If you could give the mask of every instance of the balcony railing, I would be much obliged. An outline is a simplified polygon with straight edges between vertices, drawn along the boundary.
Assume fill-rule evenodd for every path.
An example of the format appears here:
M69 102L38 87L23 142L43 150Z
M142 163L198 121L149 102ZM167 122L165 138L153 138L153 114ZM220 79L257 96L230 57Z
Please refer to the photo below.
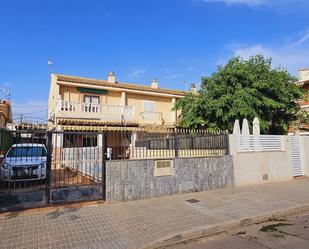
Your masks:
M117 115L122 116L120 115L129 116L133 116L135 115L135 111L133 106L108 105L97 104L80 102L78 102L80 103L67 101L59 100L58 99L57 110L63 112L83 113L96 114L100 114L113 115L113 116Z
M154 123L159 122L157 123L162 123L163 119L162 118L162 113L160 112L141 112L140 114L140 118L142 122L149 123Z

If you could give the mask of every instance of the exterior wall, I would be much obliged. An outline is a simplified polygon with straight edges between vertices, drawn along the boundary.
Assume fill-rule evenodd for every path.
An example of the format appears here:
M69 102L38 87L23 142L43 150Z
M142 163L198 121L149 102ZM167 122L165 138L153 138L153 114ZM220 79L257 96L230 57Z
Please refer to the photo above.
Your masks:
M49 102L49 114L56 110L57 102L60 96L62 100L71 102L76 103L84 102L84 96L91 95L100 97L100 104L105 105L115 105L120 106L122 103L122 101L128 106L133 106L135 111L133 119L134 120L141 124L145 124L141 118L141 112L143 112L143 101L155 101L155 111L162 114L163 123L154 123L158 120L149 120L150 124L153 122L153 124L161 124L170 126L175 125L176 121L176 112L171 110L176 99L172 97L153 96L151 95L130 93L125 93L123 100L121 100L122 92L111 91L107 89L107 94L80 93L77 89L77 87L64 86L60 85L60 86L54 82L55 86L51 87L51 92ZM95 113L73 112L68 111L64 112L60 112L62 117L83 118L102 118L99 113ZM55 92L58 91L58 94Z
M11 123L12 121L12 114L11 105L10 101L4 100L0 100L0 121L1 125L0 126L1 128L5 127L7 123Z
M6 121L4 116L1 112L0 115L0 128L4 128L6 124Z
M100 104L107 105L119 105L121 104L120 100L121 96L121 92L117 92L107 91L107 94L84 93L79 92L76 87L62 86L60 86L60 95L62 99L62 100L67 101L75 102L76 103L80 102L84 102L84 96L88 96L89 95L94 96L98 96L100 100Z
M173 119L172 104L173 98L164 97L152 96L128 93L127 96L127 102L128 106L135 106L135 110L136 118L139 119L139 114L144 111L143 110L143 102L144 100L149 101L154 101L155 103L155 112L159 112L162 113L162 117L164 121L164 125L173 125Z
M229 135L230 148L230 152L233 156L234 174L235 182L235 186L240 186L258 184L269 182L281 181L285 181L293 179L292 174L292 170L290 165L290 161L288 147L286 145L287 151L253 152L237 152L237 135Z
M106 199L110 202L115 202L148 198L181 193L211 190L221 188L233 187L234 183L233 164L231 156L220 156L216 157L192 158L177 158L173 159L173 174L170 176L154 176L154 168L155 160L149 159L141 160L109 161L106 162Z
M309 150L309 136L301 136L301 142L303 150L302 151L303 158L304 174L307 176L309 176L309 152L308 154Z
M51 76L50 90L49 94L48 107L48 117L50 117L52 113L56 111L56 107L59 94L59 87L56 83L56 77L53 73Z

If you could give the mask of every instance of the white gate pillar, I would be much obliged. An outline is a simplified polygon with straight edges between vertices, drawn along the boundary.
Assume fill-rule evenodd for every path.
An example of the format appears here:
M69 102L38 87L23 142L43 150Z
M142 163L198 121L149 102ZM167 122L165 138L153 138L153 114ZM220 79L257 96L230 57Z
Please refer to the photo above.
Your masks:
M55 132L57 133L53 133L52 138L53 153L55 164L56 169L62 168L61 167L63 162L62 162L64 158L63 151L63 142L64 136L63 138L63 133L59 133Z

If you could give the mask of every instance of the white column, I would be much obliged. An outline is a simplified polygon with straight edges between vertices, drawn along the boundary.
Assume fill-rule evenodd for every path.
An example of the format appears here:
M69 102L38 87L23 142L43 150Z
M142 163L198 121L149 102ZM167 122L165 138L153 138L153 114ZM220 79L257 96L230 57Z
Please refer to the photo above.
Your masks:
M121 92L121 97L120 101L121 109L121 114L124 115L125 113L124 112L124 108L126 105L126 92Z
M100 160L103 160L103 155L104 151L103 144L103 134L101 133L100 132L97 136L97 142L98 152L97 156L100 157L95 159L98 160L100 163Z
M57 105L56 109L57 111L61 111L62 103L62 99L60 95L59 94L57 101Z
M176 125L177 117L177 111L175 110L173 110L171 116L172 114L171 120L173 125ZM172 98L171 104L171 108L173 108L176 102L176 98L174 98L176 97Z
M126 106L126 92L121 92L121 100L120 105L122 106Z
M63 149L63 133L53 133L52 138L53 152L55 163L55 167L59 169L62 165L62 158L65 159L62 154L64 153L65 155L65 151Z
M136 158L135 151L135 143L137 139L137 134L136 132L132 132L131 137L130 148L129 146L130 150L130 159L132 159Z

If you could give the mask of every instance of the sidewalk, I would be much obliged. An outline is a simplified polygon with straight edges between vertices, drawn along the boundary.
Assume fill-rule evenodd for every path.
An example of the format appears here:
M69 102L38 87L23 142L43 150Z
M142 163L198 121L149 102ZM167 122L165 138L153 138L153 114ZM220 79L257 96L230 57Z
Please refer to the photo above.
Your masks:
M291 211L295 208L305 207L309 209L309 179L304 179L274 184L270 183L262 185L204 192L184 194L109 205L105 204L93 206L86 206L75 208L58 209L51 211L34 214L19 215L0 219L0 248L20 248L107 248L137 248L158 245L162 242L176 241L194 236L205 234L242 223L254 222L254 217L267 218L270 213Z

